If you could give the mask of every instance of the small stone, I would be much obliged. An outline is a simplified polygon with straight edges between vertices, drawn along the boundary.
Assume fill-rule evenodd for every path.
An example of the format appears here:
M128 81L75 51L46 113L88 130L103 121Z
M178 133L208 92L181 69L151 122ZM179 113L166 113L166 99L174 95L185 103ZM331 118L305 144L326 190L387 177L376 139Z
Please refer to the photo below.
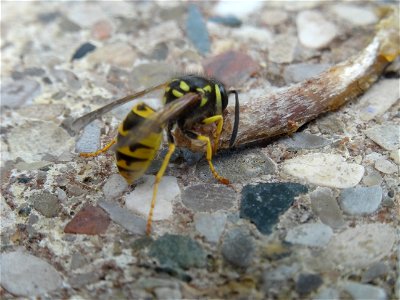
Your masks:
M133 64L136 59L136 53L132 47L129 44L121 42L117 42L115 43L107 44L93 52L88 55L88 59L90 63L95 64L108 64L116 66L123 68L132 68Z
M296 21L299 39L302 44L306 47L314 49L319 49L325 47L335 38L337 34L337 30L336 26L332 23L326 20L324 16L318 12L314 11L301 11L297 16Z
M65 105L63 104L33 104L35 105L24 106L18 109L17 112L22 116L27 118L40 120L45 121L53 121L63 113L65 109Z
M96 48L96 46L88 42L87 42L83 44L76 50L71 59L71 61L76 59L80 59L87 55L88 53L93 52Z
M399 171L399 167L391 162L385 159L380 159L375 162L375 168L379 171L386 174L391 174L395 173Z
M81 268L89 263L89 260L87 256L86 256L80 252L72 252L71 257L70 265L70 269L73 270Z
M296 83L306 80L319 75L321 73L327 70L330 66L329 64L318 64L304 63L300 63L298 64L292 64L288 66L286 66L284 73L284 77L285 81L287 84Z
M275 26L284 23L288 18L289 17L288 12L287 12L283 10L277 10L269 9L262 13L262 22L268 26Z
M188 12L186 24L186 32L189 39L194 45L199 52L204 55L210 51L210 41L206 24L203 16L198 7L194 4L190 4L188 8Z
M327 134L331 135L334 133L339 134L343 134L345 131L345 124L333 114L317 119L317 125L322 134Z
M282 143L287 147L288 147L288 150L293 150L295 151L303 149L312 149L321 148L325 146L330 144L329 140L319 136L307 133L302 132L298 132L289 137L287 137L281 140Z
M225 236L222 245L222 254L225 259L230 263L236 267L245 268L251 265L253 258L255 250L255 246L253 238L251 238L250 233L246 230L242 228L236 228L229 231Z
M244 25L237 29L232 32L232 38L238 41L243 44L248 43L257 43L258 47L262 50L268 50L273 44L273 36L272 32L265 28L260 28L255 26L249 25ZM225 41L226 48L223 50L226 51L232 49L234 45L229 45L229 41ZM220 41L220 45L222 45L223 41Z
M102 208L93 206L91 205L87 205L79 211L69 223L65 226L64 231L65 233L80 234L94 235L103 234L106 232L110 222L110 218L108 216Z
M180 290L178 285L178 287L174 288L164 287L159 287L154 289L155 295L157 299L182 299L182 295Z
M269 61L281 64L284 63L290 63L293 61L298 41L296 37L291 35L285 34L276 35L269 49L268 58Z
M345 213L352 215L357 215L370 214L375 212L378 208L382 200L382 188L379 186L372 186L370 187L359 187L343 189L341 192L340 199L341 206Z
M7 203L5 199L1 194L0 196L0 211L1 223L1 227L2 231L8 227L15 227L16 225L16 221L17 217L13 211Z
M37 15L39 21L44 23L45 24L51 23L52 22L62 15L59 12L55 11L53 12L47 12L39 13L38 16Z
M396 150L394 150L390 152L390 158L398 165L400 165L400 149Z
M69 283L73 289L77 289L85 286L99 281L100 274L98 274L94 272L89 272L87 273L79 274L75 274L71 276L68 280Z
M323 283L323 281L320 275L316 274L309 274L301 273L297 279L295 287L296 292L301 296L303 296L307 295L313 291L317 290Z
M313 299L318 300L327 300L340 299L339 292L339 291L333 288L325 287L326 288L322 288Z
M42 191L39 193L34 194L29 197L29 203L31 203L33 207L34 208L43 215L48 218L52 218L58 216L59 213L62 208L60 201L59 201L57 196L47 191Z
M37 67L29 67L24 70L24 74L28 76L36 77L40 77L45 75L45 73L46 73L44 69Z
M243 82L249 78L256 73L257 73L260 67L251 57L243 53L232 51L227 52L223 53L205 60L202 65L206 74L213 77L217 78L223 82L228 86L236 86Z
M218 243L220 237L223 233L227 218L226 214L219 212L210 214L208 213L195 213L194 218L195 227L198 232L205 237L206 241L213 243Z
M172 215L172 203L181 193L176 178L172 176L163 176L159 184L157 196L156 205L154 209L153 220L164 220L170 218ZM127 208L143 216L147 216L150 210L150 206L153 193L153 185L156 177L152 175L143 176L144 180L143 184L138 184L133 192L130 193L125 196L125 204Z
M313 153L296 157L292 159L288 160L283 163L283 171L288 174L307 181L313 184L338 188L345 188L352 187L358 184L363 176L364 172L364 167L357 164L345 162L342 156L334 154Z
M294 198L300 194L307 192L307 187L300 184L287 182L289 183L262 183L255 185L247 185L242 190L242 197L240 209L240 217L248 219L256 225L259 231L265 234L271 233L273 227L279 220L279 216L285 212L290 207L294 201Z
M288 284L288 281L292 281L292 279L299 270L299 266L297 264L289 265L280 264L276 268L268 267L263 271L263 284L262 289L267 293L273 292L278 293L280 289L281 289Z
M170 64L157 62L158 63L145 63L134 67L131 73L132 79L137 82L144 87L148 87L159 84L171 79L174 70L173 69Z
M186 270L193 267L198 268L204 268L206 265L206 254L198 242L186 236L165 234L150 245L149 252L149 256L156 258L162 267L180 268Z
M354 228L350 228L334 236L331 240L325 252L326 258L333 266L339 265L344 268L360 268L367 267L374 263L379 261L385 257L389 256L392 251L396 238L396 233L394 228L389 225L376 223L377 224L367 224L358 226Z
M371 9L367 7L359 6L348 4L337 4L332 7L333 12L337 14L341 18L355 25L362 26L374 24L378 21L377 17Z
M397 102L400 97L400 91L398 87L400 86L400 79L383 79L385 80L380 80L369 89L358 99L357 104L355 108L355 112L360 116L362 120L367 121L371 120L377 116L381 115Z
M60 82L71 88L75 90L79 90L82 86L78 77L72 72L68 70L56 69L51 71L51 73L54 78L55 82Z
M319 187L310 194L311 202L311 206L313 211L320 219L323 223L329 226L334 229L342 228L345 224L342 213L338 204L331 190L331 189L323 187Z
M235 1L229 2L221 1L216 4L213 9L213 12L217 15L231 15L235 16L239 18L242 18L250 14L259 10L263 4L262 2L255 0L248 0L246 1Z
M293 244L298 244L306 246L315 247L324 247L329 241L333 233L332 229L328 226L321 223L309 223L307 224L303 224L289 230L286 236L285 241L289 242Z
M209 20L209 21L224 25L230 27L239 27L242 25L242 21L236 17L232 15L230 16L219 16L211 17Z
M100 20L94 24L91 30L91 35L94 39L101 40L105 40L109 38L111 36L112 32L113 29L111 23L106 20Z
M162 61L166 59L169 51L167 43L163 42L159 42L161 43L157 43L154 47L151 54L150 53L150 58L153 59Z
M135 215L130 213L125 209L112 202L102 200L98 202L98 205L106 211L109 215L112 221L118 224L130 232L141 235L145 234L146 228L146 220Z
M360 280L364 283L370 282L377 278L382 276L388 274L390 270L387 264L386 264L382 262L377 262L373 264L362 274L362 279Z
M79 25L72 21L68 18L64 16L61 16L59 24L61 31L68 32L76 32L81 30L81 28Z
M105 196L106 200L111 200L117 198L122 195L123 192L127 189L128 185L125 179L119 174L112 174L108 179L103 187L103 192Z
M268 157L259 150L245 150L238 152L230 153L213 159L214 166L221 176L228 178L231 182L236 183L249 181L252 178L257 178L263 175L274 174L277 170L276 164ZM199 177L208 180L215 180L206 161L204 161L197 165L197 172Z
M25 297L35 297L58 289L62 287L62 278L55 268L45 261L34 256L20 252L0 253L0 268L1 272L0 281L1 286L9 292L14 295Z
M0 106L3 107L16 108L22 106L23 104L31 102L40 92L41 88L38 82L30 79L21 79L23 80L13 81L9 82L5 81L2 82L1 93L1 97Z
M386 150L397 150L400 146L400 131L398 125L394 124L387 124L383 125L377 125L365 131L365 133L369 138L382 147Z
M367 175L366 174L363 178L363 183L367 186L381 185L383 179L379 172L374 170L370 170Z
M56 157L60 155L65 151L69 151L73 144L73 140L66 131L52 122L33 121L24 124L11 130L8 136L8 141L11 153L15 159L18 157L29 163L41 161L43 156L50 154Z
M18 208L18 215L22 217L28 217L31 212L31 207L26 205L22 205L24 206Z
M101 148L100 141L101 130L102 124L100 121L96 120L84 127L84 128L81 135L77 141L75 145L75 152L79 153L83 153L94 152L100 149Z
M197 212L214 212L220 210L227 210L231 208L236 202L236 193L230 188L220 184L200 184L198 185L190 186L183 191L182 196L182 201L185 206Z
M341 285L342 289L351 295L352 299L357 300L371 299L378 300L384 300L388 299L385 290L382 288L367 284L361 284L357 282L353 282L349 281Z

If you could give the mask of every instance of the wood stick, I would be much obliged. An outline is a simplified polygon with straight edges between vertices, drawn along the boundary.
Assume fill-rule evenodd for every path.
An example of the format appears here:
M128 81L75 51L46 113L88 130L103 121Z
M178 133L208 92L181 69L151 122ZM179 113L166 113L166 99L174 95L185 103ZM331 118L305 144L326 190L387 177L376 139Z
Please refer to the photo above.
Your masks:
M397 58L400 53L399 47L400 43L399 13L397 9L392 9L385 18L380 21L376 34L368 46L355 56L330 68L316 77L312 78L257 99L251 99L240 106L240 115L239 130L235 146L242 146L256 142L264 141L277 136L295 132L299 127L326 112L334 110L365 92L378 78L388 64ZM219 149L228 149L234 121L234 107L228 107L224 114L224 125L220 142ZM186 147L193 151L204 151L203 145L189 140L176 130L175 139L178 146ZM199 130L208 131L204 128Z

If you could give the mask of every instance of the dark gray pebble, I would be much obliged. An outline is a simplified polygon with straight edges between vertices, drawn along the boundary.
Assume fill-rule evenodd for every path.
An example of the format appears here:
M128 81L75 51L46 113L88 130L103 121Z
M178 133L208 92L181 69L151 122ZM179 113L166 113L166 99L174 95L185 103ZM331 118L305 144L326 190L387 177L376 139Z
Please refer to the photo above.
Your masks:
M186 32L189 39L201 54L207 54L210 50L210 41L208 32L204 18L202 14L197 6L193 4L190 4L188 10L188 14L186 24Z
M227 233L223 240L222 249L222 254L226 260L234 266L243 268L250 266L251 262L252 262L255 250L255 245L253 239L250 235L249 231L243 228L235 228Z
M39 212L46 217L51 218L56 217L59 213L62 207L60 202L56 195L50 193L50 192L46 191L42 191L42 192L35 194L31 195L28 202L32 203L33 207Z
M323 283L323 281L320 275L316 274L300 274L296 282L295 289L297 293L301 296L307 295L313 291L317 290Z
M239 27L242 25L242 21L236 17L231 15L232 16L219 16L211 17L209 20L209 21L227 26L232 27Z
M82 44L76 51L73 56L72 55L71 61L77 59L79 59L85 56L89 53L95 50L96 48L97 47L88 42Z

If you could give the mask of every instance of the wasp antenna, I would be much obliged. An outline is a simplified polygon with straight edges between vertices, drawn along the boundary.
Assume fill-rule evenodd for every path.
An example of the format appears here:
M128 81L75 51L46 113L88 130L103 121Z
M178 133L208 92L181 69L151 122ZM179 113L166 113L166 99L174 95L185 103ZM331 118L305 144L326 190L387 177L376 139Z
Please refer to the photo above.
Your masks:
M231 137L229 145L230 148L232 148L236 139L238 131L239 123L239 103L238 92L235 90L231 90L227 93L230 94L235 94L235 119Z

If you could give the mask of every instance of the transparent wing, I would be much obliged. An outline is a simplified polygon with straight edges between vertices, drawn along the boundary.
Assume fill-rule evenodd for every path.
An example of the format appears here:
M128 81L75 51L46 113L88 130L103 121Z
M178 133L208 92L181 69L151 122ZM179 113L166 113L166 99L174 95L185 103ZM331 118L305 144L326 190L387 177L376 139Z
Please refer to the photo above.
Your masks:
M136 93L114 101L104 106L85 115L77 119L72 123L71 128L74 132L78 132L87 125L104 114L119 106L131 101L146 94L151 92L165 87L168 83L162 83L164 84L157 85Z
M201 95L193 93L189 93L178 99L167 104L161 111L157 112L148 119L141 124L134 130L130 131L126 136L120 137L117 144L117 148L122 147L133 144L147 137L153 132L157 132L170 120L177 118L186 110L194 108L201 100Z

